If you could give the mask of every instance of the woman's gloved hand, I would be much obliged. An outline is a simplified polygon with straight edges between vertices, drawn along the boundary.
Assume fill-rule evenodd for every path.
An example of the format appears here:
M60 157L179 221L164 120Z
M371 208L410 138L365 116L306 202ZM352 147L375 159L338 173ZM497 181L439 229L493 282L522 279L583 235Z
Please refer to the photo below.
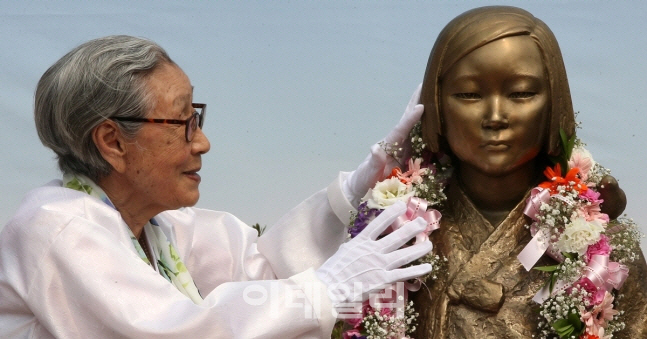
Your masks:
M395 162L389 165L386 152L382 148L379 141L371 147L370 153L364 161L358 166L357 170L351 172L343 183L342 190L345 196L354 207L357 207L361 198L365 195L368 190L374 186L376 182L381 180L390 173L391 169L397 164ZM398 123L394 128L381 142L391 145L402 145L413 127L420 119L424 109L423 105L419 104L420 93L422 84L420 84L414 92L407 106L403 115Z
M400 228L379 239L378 236L401 215L407 210L404 202L398 202L386 209L377 217L358 235L346 243L342 244L337 252L333 255L315 272L319 279L327 285L329 295L336 306L345 303L365 300L370 292L377 291L390 284L415 278L430 272L433 267L429 264L424 264L399 268L421 257L431 251L434 245L428 240L403 248L402 246L417 235L425 230L427 224L421 217L411 221Z

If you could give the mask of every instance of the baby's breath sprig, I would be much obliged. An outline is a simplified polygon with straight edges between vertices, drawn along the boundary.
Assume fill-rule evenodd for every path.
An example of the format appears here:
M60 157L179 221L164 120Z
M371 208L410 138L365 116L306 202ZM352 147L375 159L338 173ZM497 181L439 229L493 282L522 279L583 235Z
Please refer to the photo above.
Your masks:
M427 263L431 264L432 268L430 272L423 276L419 278L422 281L430 281L437 280L439 276L443 276L447 273L448 259L444 256L436 254L431 252L413 262L411 265L417 265Z
M547 202L540 205L540 212L537 216L538 221L536 224L540 227L545 229L550 235L550 241L554 242L558 240L560 235L563 230L564 225L568 224L570 220L575 212L575 205L570 202L574 201L577 197L577 192L565 190L561 185L559 188L561 194L558 197L554 196Z
M362 321L362 325L367 339L380 339L403 338L410 338L405 334L412 334L416 329L418 313L414 310L412 300L404 306L404 312L395 312L395 310L385 313L384 310L374 310L365 316Z
M444 191L452 173L452 167L448 156L444 156L441 161L436 161L429 165L429 171L424 175L421 183L417 184L414 188L415 196L425 200L432 206L440 207L447 199ZM426 143L422 137L421 123L419 121L412 129L410 133L410 138L413 158L428 158L431 154ZM438 155L433 156L438 158Z
M576 339L584 330L584 325L580 318L580 310L585 307L585 301L588 296L586 290L574 287L570 294L562 290L554 296L546 300L540 305L538 329L539 333L538 338L543 339L555 338L554 335L556 331L560 338L571 338L572 335Z
M352 210L348 212L350 212L349 225L349 226L353 226L358 216L359 211Z
M415 196L426 200L430 205L438 206L442 204L447 198L444 189L446 185L446 179L440 177L437 173L433 173L430 171L429 173L423 176L423 182L415 186L414 191Z
M597 186L601 182L603 177L611 174L611 171L603 166L597 163L596 162L589 172L587 181L596 185Z
M397 160L398 158L402 156L403 149L399 143L397 142L392 143L388 143L381 140L378 144L385 152L387 155Z
M640 239L645 236L640 232L637 224L630 218L623 216L609 222L607 226L607 235L609 238L609 243L613 250L609 258L622 264L626 264L638 259L640 251Z
M563 262L559 264L559 274L560 280L569 284L575 283L581 276L582 271L586 267L586 263L582 259L581 257L572 256L566 256Z
M428 148L422 137L421 127L421 123L419 121L412 129L410 133L410 138L413 155L417 157L422 157L424 151L428 151Z

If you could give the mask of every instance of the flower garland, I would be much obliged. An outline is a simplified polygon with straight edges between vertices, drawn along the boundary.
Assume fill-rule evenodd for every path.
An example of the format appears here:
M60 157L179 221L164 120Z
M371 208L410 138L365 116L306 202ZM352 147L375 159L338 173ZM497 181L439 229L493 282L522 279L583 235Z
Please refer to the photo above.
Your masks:
M573 136L570 140L562 132L562 159L554 159L557 165L545 169L544 174L548 180L533 189L524 212L532 221L528 227L534 237L517 257L527 270L531 269L544 252L557 261L557 265L533 268L550 273L549 278L544 288L538 292L533 300L539 303L539 313L538 338L547 339L556 335L560 338L598 339L612 338L613 334L626 326L620 319L623 313L615 309L614 301L620 297L618 293L629 273L626 264L637 258L640 234L636 225L632 220L625 218L610 220L608 215L601 212L600 205L603 201L597 189L602 179L609 171L595 162L582 143Z
M427 229L416 237L416 242L426 240L429 234L439 227L440 213L433 208L440 206L446 199L444 189L451 174L451 167L448 156L425 157L432 160L428 161L422 156L426 147L420 135L420 122L412 129L411 140L413 155L408 161L404 171L399 167L395 167L386 179L377 183L361 201L357 213L352 216L348 230L350 239L355 237L376 217L386 208L400 200L407 204L408 210L403 220L399 220L390 226L385 233L392 232L406 222L421 216L428 221ZM433 270L425 277L421 278L412 284L406 283L407 288L398 292L395 286L388 288L377 298L371 298L363 303L361 311L345 321L349 328L342 333L343 339L376 339L407 338L416 328L416 321L418 314L414 311L413 302L407 300L407 290L414 291L418 289L421 281L427 278L436 279L436 274L444 268L445 259L437 255L429 254L411 264L432 263ZM396 144L381 144L384 150L396 160L402 149Z
M544 173L548 180L532 190L525 211L532 222L528 227L534 238L517 257L527 270L531 269L542 255L547 254L557 261L557 265L533 268L550 274L545 287L532 299L539 304L538 339L552 338L609 339L626 325L620 319L622 312L615 309L614 302L621 297L618 293L629 272L625 264L638 258L640 233L632 220L623 217L613 220L601 212L600 205L603 201L596 189L602 179L609 171L595 162L582 143L573 136L570 140L562 133L562 157L554 159L556 166L546 168ZM377 183L362 200L349 225L349 238L355 237L384 209L399 200L408 203L407 220L417 217L411 210L420 210L434 216L425 232L417 237L416 241L424 240L439 225L440 213L433 208L440 207L447 198L444 190L453 170L447 155L429 153L421 136L421 126L419 122L411 131L412 156L407 163L406 170L396 167L386 179ZM371 299L363 303L362 311L346 321L345 330L339 331L344 339L379 339L406 338L415 331L417 315L411 302L407 302L407 291L405 290L397 307L381 307ZM429 254L415 263L431 263L434 270L417 281L436 278L438 273L444 271L447 259L434 254ZM383 146L384 150L396 160L402 149L396 144ZM386 232L392 231L401 225L396 222ZM415 287L407 286L414 292Z

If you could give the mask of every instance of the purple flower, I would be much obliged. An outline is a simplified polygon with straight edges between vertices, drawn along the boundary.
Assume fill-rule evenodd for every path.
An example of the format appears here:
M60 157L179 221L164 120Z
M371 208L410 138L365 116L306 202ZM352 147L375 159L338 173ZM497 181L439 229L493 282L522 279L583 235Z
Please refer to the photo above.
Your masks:
M352 238L356 237L360 233L364 230L369 223L382 212L382 210L376 209L371 209L367 207L367 202L364 202L358 206L358 213L352 227L349 228L349 232Z

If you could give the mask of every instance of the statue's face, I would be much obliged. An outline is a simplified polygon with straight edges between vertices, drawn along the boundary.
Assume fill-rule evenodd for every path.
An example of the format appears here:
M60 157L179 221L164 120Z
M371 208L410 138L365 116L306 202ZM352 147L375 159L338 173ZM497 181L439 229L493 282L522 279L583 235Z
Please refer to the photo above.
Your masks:
M441 84L441 107L446 138L452 151L464 165L469 166L489 176L499 176L508 174L536 157L541 150L546 135L549 104L549 86L545 68L538 46L528 36L514 36L497 40L473 51L454 64L443 77Z

